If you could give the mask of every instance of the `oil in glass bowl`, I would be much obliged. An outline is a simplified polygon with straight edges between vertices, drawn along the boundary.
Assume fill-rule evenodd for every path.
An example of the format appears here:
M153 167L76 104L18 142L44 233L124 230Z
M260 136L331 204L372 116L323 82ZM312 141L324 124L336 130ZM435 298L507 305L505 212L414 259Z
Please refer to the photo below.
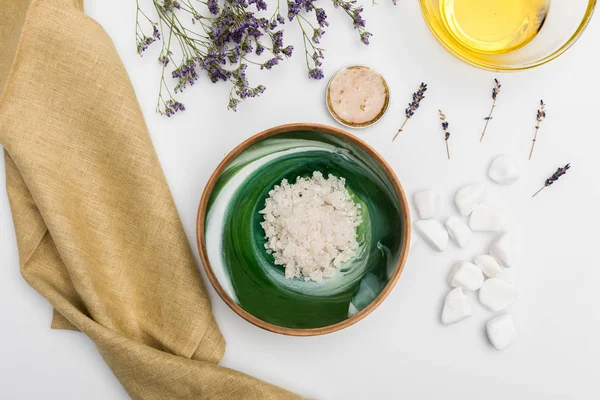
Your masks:
M513 51L526 45L536 36L544 24L549 8L550 0L439 0L441 19L447 30L454 38L456 43L474 52L492 54L501 54Z

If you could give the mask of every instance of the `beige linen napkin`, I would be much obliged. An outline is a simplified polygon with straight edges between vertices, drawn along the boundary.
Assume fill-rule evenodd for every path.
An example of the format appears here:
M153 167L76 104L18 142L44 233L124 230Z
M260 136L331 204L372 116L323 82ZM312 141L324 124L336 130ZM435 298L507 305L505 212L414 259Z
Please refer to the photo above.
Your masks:
M22 275L29 284L49 301L55 309L52 327L81 330L94 341L103 358L132 397L138 399L290 399L298 396L243 374L217 365L224 352L225 344L213 317L208 299L126 72L109 38L98 24L83 14L81 0L1 0L0 8L0 142L5 148L7 188L15 225Z

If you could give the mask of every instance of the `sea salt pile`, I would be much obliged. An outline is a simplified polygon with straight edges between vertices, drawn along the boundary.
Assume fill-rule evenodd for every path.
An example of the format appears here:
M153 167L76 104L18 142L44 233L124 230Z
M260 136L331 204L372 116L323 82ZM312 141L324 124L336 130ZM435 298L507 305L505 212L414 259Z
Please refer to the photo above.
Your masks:
M285 266L285 278L298 278L320 282L324 278L332 277L340 266L354 257L358 244L356 238L356 228L361 222L360 205L355 204L345 187L345 179L336 177L330 174L326 179L321 172L314 171L311 178L298 177L295 184L291 184L285 179L270 191L263 210L258 212L264 216L264 220L261 224L267 240L265 247L268 253L274 256L275 264Z

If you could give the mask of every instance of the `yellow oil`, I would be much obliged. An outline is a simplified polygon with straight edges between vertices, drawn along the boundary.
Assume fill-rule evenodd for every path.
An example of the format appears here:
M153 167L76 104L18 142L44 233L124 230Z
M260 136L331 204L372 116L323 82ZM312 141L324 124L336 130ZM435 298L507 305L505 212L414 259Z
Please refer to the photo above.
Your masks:
M532 40L540 30L545 20L549 8L550 0L440 0L440 11L443 23L457 42L469 50L482 53L497 54L506 53L522 47Z

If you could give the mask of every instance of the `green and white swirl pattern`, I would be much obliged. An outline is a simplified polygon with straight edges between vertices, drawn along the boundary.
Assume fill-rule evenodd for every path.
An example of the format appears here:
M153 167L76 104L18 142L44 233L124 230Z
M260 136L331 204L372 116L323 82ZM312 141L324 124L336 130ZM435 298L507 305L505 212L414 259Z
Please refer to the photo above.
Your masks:
M216 278L227 295L249 313L266 322L288 328L316 328L338 323L360 311L373 301L385 286L396 268L402 246L402 218L399 200L391 181L379 163L360 147L334 135L315 131L293 131L270 136L248 147L229 163L213 187L206 210L205 227L206 252ZM297 279L285 279L283 266L273 264L273 257L266 253L264 233L260 225L262 217L258 212L264 205L268 192L285 178L292 182L299 176L310 176L314 170L346 178L346 186L356 202L360 204L363 220L357 231L359 246L356 257L341 268L334 276L319 283Z

